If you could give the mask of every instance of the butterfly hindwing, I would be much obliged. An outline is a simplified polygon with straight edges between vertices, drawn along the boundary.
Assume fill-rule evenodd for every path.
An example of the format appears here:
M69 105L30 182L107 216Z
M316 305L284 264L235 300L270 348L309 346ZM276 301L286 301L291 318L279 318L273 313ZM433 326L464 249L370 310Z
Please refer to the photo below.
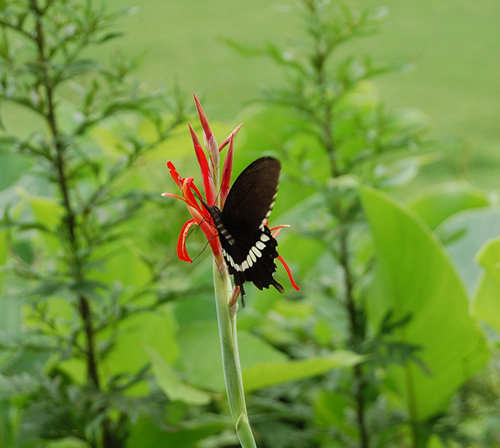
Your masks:
M257 288L262 289L274 285L278 291L283 292L283 287L274 279L273 275L276 270L275 258L278 257L277 247L278 243L271 233L268 227L266 226L253 232L243 233L240 234L236 229L227 224L225 225L228 232L235 236L235 243L231 245L226 238L221 238L224 257L229 269L230 274L234 276L235 282L242 289L244 295L243 284L246 281L253 282Z

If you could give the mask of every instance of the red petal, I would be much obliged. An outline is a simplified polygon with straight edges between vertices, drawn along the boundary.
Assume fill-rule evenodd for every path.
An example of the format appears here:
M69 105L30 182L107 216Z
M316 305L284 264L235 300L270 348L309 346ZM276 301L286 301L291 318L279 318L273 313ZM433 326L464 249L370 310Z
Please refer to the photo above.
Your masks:
M194 130L190 124L189 122L188 124L191 135L192 140L194 145L197 146L195 145L201 146L201 144Z
M299 290L300 289L294 280L290 270L288 266L282 257L278 255L278 260L282 263L284 267L287 272L290 281L295 290Z
M181 230L178 241L177 246L177 254L179 258L184 261L192 263L192 259L188 256L186 245L186 240L190 227L196 223L195 219L191 219L184 224Z
M188 181L188 187L196 192L196 193L198 197L202 197L201 193L200 192L194 183L194 182L193 178L189 178Z
M202 125L206 138L207 141L209 141L213 134L203 109L195 94L193 94L200 121Z
M233 162L233 155L234 137L232 133L230 140L229 148L224 161L223 171L222 178L220 194L221 206L223 209L226 198L229 192L230 187L231 177Z
M219 152L229 143L232 138L234 138L239 131L243 124L243 123L238 126L233 131L222 143L219 147Z
M181 190L182 188L183 178L179 175L175 167L171 161L167 162L167 167L169 168L171 176L174 181L178 185Z
M281 229L290 227L290 225L279 225L270 229L274 238L276 238L280 232L281 230ZM267 226L267 223L266 224Z
M199 205L195 196L194 195L192 190L194 190L199 194L198 190L197 189L194 185L193 179L191 178L186 178L183 183L182 192L188 206L194 207L196 209L200 209L201 206Z
M180 200L186 202L185 199L177 195L170 193L162 193L161 196L168 197L172 197Z
M195 150L202 176L203 183L206 196L207 203L211 206L215 205L215 197L216 197L214 185L211 172L210 172L207 159L203 150L200 145L195 145Z

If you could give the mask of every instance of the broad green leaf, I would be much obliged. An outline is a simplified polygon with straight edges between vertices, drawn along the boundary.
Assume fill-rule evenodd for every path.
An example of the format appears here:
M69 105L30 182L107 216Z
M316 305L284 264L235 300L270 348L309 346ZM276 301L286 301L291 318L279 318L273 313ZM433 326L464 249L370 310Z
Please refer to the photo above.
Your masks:
M495 239L488 241L477 256L477 261L485 269L473 300L473 309L476 317L485 321L500 333L500 237Z
M213 297L205 297L191 297L178 301L173 302L171 306L177 322L180 326L198 321L213 321L216 317L216 313Z
M185 370L190 383L204 389L220 392L224 391L224 383L218 327L216 321L195 322L191 325L187 325L180 329L178 336L181 362ZM273 362L286 360L286 356L266 343L261 339L245 331L238 331L238 341L241 365L243 370L259 362Z
M420 191L410 199L408 206L433 230L446 219L459 212L468 209L488 206L489 202L486 192L472 186L465 182L452 182L435 186Z
M403 367L393 366L387 370L387 383L394 387L398 397L398 406L406 408L412 420L421 421L447 408L450 398L461 384L486 362L481 333L469 314L467 294L457 274L439 241L433 236L426 225L413 213L379 191L366 187L361 189L362 202L372 230L378 262L375 279L368 304L370 318L376 329L386 313L392 311L396 319L410 315L411 319L407 325L395 331L394 338L400 342L416 345L422 349L417 354L430 370L430 375L414 362L407 362Z
M245 391L248 392L262 388L310 377L322 374L332 369L340 367L350 367L362 361L363 357L353 352L341 350L338 350L325 357L315 357L297 361L283 361L259 363L243 370L242 374Z
M56 440L43 445L43 448L91 448L91 445L84 441L75 437L64 437L66 438Z
M273 309L278 313L288 319L296 318L302 320L306 319L312 315L314 311L313 304L311 303L301 302L281 301L277 301Z
M436 229L436 233L441 240L445 242L445 247L452 259L455 266L465 283L469 294L472 296L482 274L482 270L475 260L476 255L487 241L500 235L500 209L496 208L479 209L468 210L455 214L446 220Z
M117 374L138 371L151 361L145 347L153 348L167 363L172 363L177 359L179 351L175 334L175 324L168 306L152 312L145 312L129 317L119 326L115 346L104 362L104 369L106 373ZM148 390L143 384L129 393L140 396Z
M60 200L55 198L36 196L30 196L28 199L32 209L36 221L40 223L50 230L54 230L60 223L65 213L65 209L61 204Z
M435 435L435 434L430 437L429 441L426 446L426 448L450 448L458 445L452 444L451 446L448 442L445 446L437 435Z
M164 393L173 401L181 401L188 404L201 405L207 404L211 401L211 397L208 393L190 386L182 382L177 376L174 370L157 351L149 347L145 347L152 364L152 369L158 384Z
M71 378L74 383L82 386L86 383L87 379L88 367L85 360L76 358L71 358L61 361L55 360L54 363L57 364L57 368L63 372Z
M436 154L430 153L398 159L392 162L378 165L375 171L377 184L381 187L388 188L392 188L405 185L416 177L421 167L422 166L436 162L438 158Z
M122 239L118 242L109 244L95 252L95 258L102 261L98 268L92 271L89 277L93 280L108 284L114 282L120 282L121 285L139 287L145 285L150 278L150 273L147 267L135 251L136 247L133 241Z
M31 167L32 161L27 157L22 154L2 152L0 155L0 191L5 189L16 182L23 173Z
M126 147L126 142L121 139L115 132L107 127L102 126L95 128L91 131L91 136L96 139L100 147L109 155L113 157L117 157L123 154L124 150Z
M322 346L327 347L330 343L332 339L333 335L333 330L331 326L325 319L319 318L316 322L313 329L313 333L315 341Z
M220 433L224 429L228 427L228 422L214 419L203 422L186 423L176 426L170 425L169 430L159 428L148 418L144 417L131 427L131 432L126 444L126 448L158 448L162 447L183 448L191 448L195 442L206 438L212 435Z
M354 438L357 436L356 432L356 428L349 424L348 416L350 411L349 399L345 394L336 391L334 392L323 389L322 390L318 390L314 397L313 405L314 419L315 426L324 427L337 427L343 432Z

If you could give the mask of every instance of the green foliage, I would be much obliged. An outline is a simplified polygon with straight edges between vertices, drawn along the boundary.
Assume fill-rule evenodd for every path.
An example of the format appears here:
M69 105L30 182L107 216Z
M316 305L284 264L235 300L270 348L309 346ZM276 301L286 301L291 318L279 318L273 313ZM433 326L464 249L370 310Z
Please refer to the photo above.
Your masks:
M341 49L346 41L373 33L381 17L380 13L356 12L344 3L303 0L290 10L304 20L305 39L299 32L293 47L281 48L271 43L258 48L228 41L229 45L247 56L267 56L283 69L286 85L264 91L266 106L253 109L243 117L249 134L244 146L249 155L257 147L268 147L282 158L288 195L281 195L275 209L281 222L294 223L295 232L280 241L280 251L286 259L300 260L300 266L294 266L301 275L303 292L291 296L307 309L298 320L280 300L260 293L253 306L268 319L254 324L258 332L291 355L312 357L327 348L345 348L367 357L365 362L334 376L335 380L321 379L296 390L292 399L315 409L317 420L297 414L283 417L279 423L293 432L289 423L304 422L320 446L427 446L454 443L469 447L473 436L457 430L461 418L450 405L455 395L485 367L490 353L475 316L469 312L469 298L482 272L477 266L470 271L475 256L487 239L497 235L489 194L464 183L441 185L417 194L409 205L426 223L388 198L380 190L390 190L406 185L417 175L420 167L437 160L430 142L425 140L427 121L421 113L411 110L389 110L380 99L372 78L404 67L404 63L377 64L368 57L347 54ZM496 289L492 287L478 302L484 316ZM276 392L276 400L292 400L284 390ZM267 401L258 408L264 413L277 404ZM273 128L266 140L266 125ZM281 323L279 328L271 328L271 322ZM435 229L441 242L430 232ZM489 225L483 217L492 216ZM318 391L311 400L311 391Z
M266 362L254 365L243 371L243 376L245 387L247 392L291 381L310 377L322 374L337 367L350 367L362 361L363 358L351 352L347 351L338 350L325 357L309 357L311 358L290 362Z
M496 207L489 208L481 208L473 210L464 210L457 213L446 220L436 229L436 233L439 237L446 245L447 251L450 255L467 288L470 295L474 294L482 273L482 269L475 260L476 256L488 240L498 236L498 226L500 222L500 214Z
M409 203L409 207L422 218L429 227L434 230L446 219L455 214L464 210L485 207L491 204L485 191L476 188L464 182L456 182L437 186L421 191L414 196Z
M498 294L500 284L499 267L499 248L500 240L496 238L488 241L477 255L477 260L484 269L473 300L474 314L478 318L492 326L496 331L500 333L500 315L498 312L500 308L500 298Z
M90 57L94 47L119 37L114 24L121 14L111 14L89 2L77 0L57 1L4 1L1 6L0 99L7 109L25 112L23 133L5 129L0 137L2 165L2 199L1 264L6 265L1 310L2 405L4 409L2 444L9 447L40 446L121 446L128 437L129 425L143 415L160 414L168 401L157 389L150 390L152 375L146 345L171 363L178 355L173 324L164 305L182 295L189 296L193 291L180 283L164 281L176 270L169 266L170 257L150 248L158 247L160 223L164 218L158 206L156 185L144 183L139 169L148 165L148 155L169 138L186 116L182 97L174 90L167 102L163 92L149 92L130 76L134 64L117 54L108 66ZM106 133L117 144L105 146L95 137ZM142 224L143 234L135 231ZM53 443L43 441L61 439Z
M362 194L364 208L373 233L377 258L377 269L375 274L374 289L369 301L370 317L374 326L378 327L385 312L392 310L396 317L410 316L409 322L395 332L394 339L417 346L426 368L407 362L404 366L387 369L385 382L398 394L412 421L423 421L445 410L452 394L467 378L483 367L487 359L483 340L479 329L468 311L468 297L457 274L439 243L421 223L409 212L375 190L363 189Z

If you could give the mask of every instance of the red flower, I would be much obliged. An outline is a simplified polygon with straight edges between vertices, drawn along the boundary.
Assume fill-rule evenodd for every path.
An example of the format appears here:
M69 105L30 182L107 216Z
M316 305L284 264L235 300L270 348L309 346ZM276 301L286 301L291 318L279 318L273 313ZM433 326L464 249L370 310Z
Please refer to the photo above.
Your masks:
M203 151L199 139L190 124L189 127L197 158L200 168L207 206L218 206L221 210L229 193L233 160L234 137L238 132L242 125L240 125L218 146L201 105L194 94L195 102L203 129L203 137L207 154ZM186 239L190 228L195 224L199 226L207 238L219 266L224 262L217 230L212 218L201 201L202 195L194 183L193 178L184 178L179 175L173 163L169 161L167 165L171 175L181 191L182 196L164 192L162 196L174 197L186 203L188 210L193 217L183 225L178 241L177 248L178 257L183 261L192 262L187 252L186 245ZM220 151L229 144L229 147L224 162L220 187L220 194L216 195L219 188L219 173ZM283 264L294 288L298 290L299 288L294 281L289 268L280 255L277 259ZM281 229L289 226L283 225L270 229L275 238Z

